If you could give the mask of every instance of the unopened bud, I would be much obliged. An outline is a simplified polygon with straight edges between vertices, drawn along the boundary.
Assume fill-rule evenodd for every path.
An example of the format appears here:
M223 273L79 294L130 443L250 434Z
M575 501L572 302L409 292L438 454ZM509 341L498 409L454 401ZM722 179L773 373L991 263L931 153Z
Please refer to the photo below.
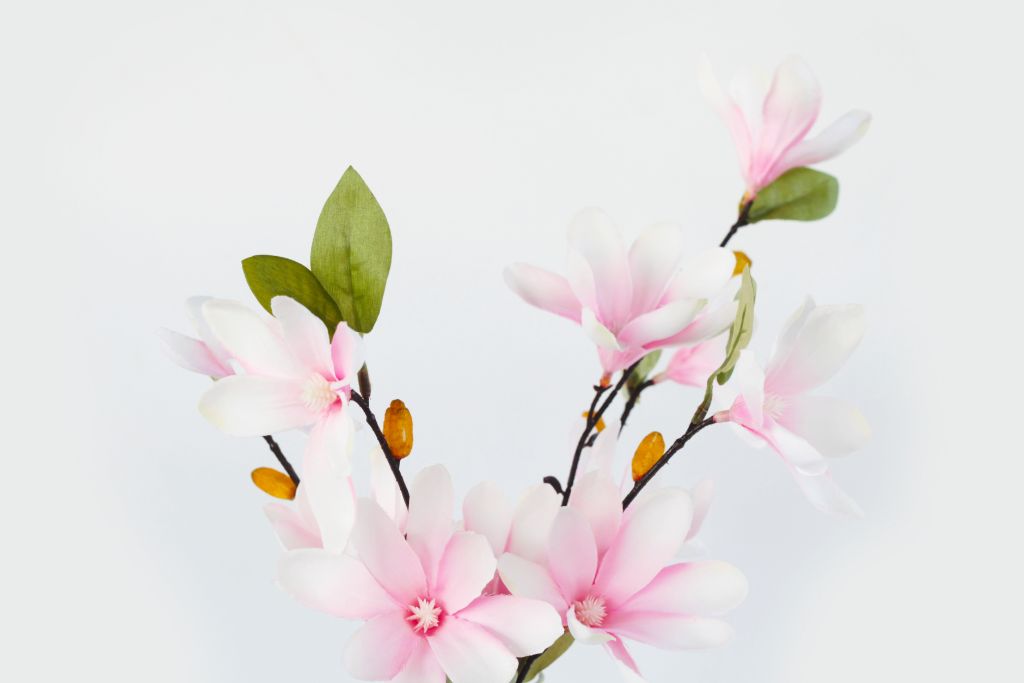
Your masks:
M395 399L390 404L385 414L383 428L384 437L394 457L398 459L404 458L410 454L413 447L413 423L411 413L400 399Z
M602 417L598 419L595 426L598 433L604 430L606 425ZM584 418L589 419L590 415L589 411L585 411L580 415Z
M288 500L293 500L296 494L297 486L288 475L273 468L261 467L252 471L251 476L252 481L260 490L273 497Z
M745 269L752 265L752 261L746 253L742 251L734 251L735 263L733 274L733 276L741 275Z
M665 440L660 432L654 431L647 435L639 444L634 454L632 462L632 476L634 481L638 481L645 476L665 452Z

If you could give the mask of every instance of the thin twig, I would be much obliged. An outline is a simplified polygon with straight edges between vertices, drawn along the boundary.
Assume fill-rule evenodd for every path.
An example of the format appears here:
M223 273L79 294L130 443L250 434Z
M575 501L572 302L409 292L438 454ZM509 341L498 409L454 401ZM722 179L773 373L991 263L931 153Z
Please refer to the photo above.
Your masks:
M646 389L655 384L654 380L647 379L628 392L628 398L620 418L619 434L621 434L629 417L640 397L640 394Z
M298 486L300 482L300 478L284 454L282 450L274 438L270 435L264 435L263 438L278 461L295 485Z
M591 433L628 379L632 374L641 361L637 361L626 369L602 405L598 409L597 405L603 394L608 390L607 386L595 385L595 395L589 411L585 427L578 441L573 457L569 475L567 480L563 497L563 506L568 505L583 450L588 445Z
M645 486L650 482L660 469L666 465L675 453L681 450L692 437L700 431L716 422L715 417L710 417L689 427L685 433L677 439L672 444L644 476L637 480L631 490L624 499L622 505L623 509L627 508Z
M410 500L409 490L400 470L400 460L394 456L383 434L376 418L367 400L358 391L351 391L351 400L359 406L364 414L368 425L378 441L397 483L407 508Z
M729 229L726 235L720 244L720 247L725 247L737 232L741 228L749 224L749 219L752 206L754 200L746 200L742 206L740 212L736 221Z
M563 494L563 489L560 482L557 477L553 476L547 476L543 478L543 482L547 484L553 488L555 492L559 495Z

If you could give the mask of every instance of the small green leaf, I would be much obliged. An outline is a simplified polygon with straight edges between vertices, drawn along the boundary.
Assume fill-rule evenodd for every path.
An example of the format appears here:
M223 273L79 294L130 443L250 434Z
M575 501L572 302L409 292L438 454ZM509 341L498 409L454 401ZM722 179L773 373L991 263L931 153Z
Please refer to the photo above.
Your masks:
M355 169L349 167L327 200L319 217L311 251L311 270L337 304L345 321L357 332L366 333L372 329L379 315L392 257L392 240L387 220L375 197Z
M819 220L829 215L836 207L839 191L838 181L833 176L805 167L799 167L786 172L769 185L758 192L750 210L749 222L754 223L764 220L787 220L808 221Z
M662 350L658 349L644 356L633 372L627 380L627 387L630 391L634 390L647 379L648 375L654 370L661 356Z
M252 292L261 305L270 313L272 299L276 296L287 296L294 299L323 321L332 336L338 324L342 319L339 307L310 270L302 264L287 258L269 255L256 255L243 260L242 265L246 280Z
M740 352L747 347L752 336L753 330L754 307L756 299L756 284L751 275L749 264L742 273L741 285L736 297L738 304L736 317L730 329L726 347L726 357L721 366L708 377L705 394L702 402L695 413L691 425L703 421L711 405L714 385L716 381L721 385L728 381L739 358Z
M566 652L571 647L574 642L573 636L567 631L542 653L532 664L524 681L531 681L546 668L552 664Z

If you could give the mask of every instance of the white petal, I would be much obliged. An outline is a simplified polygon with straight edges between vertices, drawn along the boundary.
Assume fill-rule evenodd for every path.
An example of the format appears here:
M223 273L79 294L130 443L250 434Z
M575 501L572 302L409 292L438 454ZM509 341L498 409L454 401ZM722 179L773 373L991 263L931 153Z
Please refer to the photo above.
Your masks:
M833 376L845 362L862 339L866 326L864 309L857 305L820 306L808 311L795 323L798 327L788 330L778 344L781 351L774 356L767 369L766 389L770 392L787 395L802 393L820 385Z
M563 629L560 615L546 602L507 595L483 597L459 612L458 618L482 627L495 636L518 658L541 652L562 635Z
M683 242L681 231L677 226L663 223L654 225L643 231L630 248L629 259L633 289L632 311L637 312L650 311L659 301L677 267L682 254Z
M764 160L763 168L766 170L792 146L801 140L814 124L821 106L820 88L814 74L804 62L796 57L789 57L778 66L763 105L762 124L755 156Z
M349 411L338 404L322 414L311 431L306 450L306 458L313 457L314 452L323 456L338 475L348 475L351 470L351 456L354 428Z
M403 669L396 677L392 679L390 683L446 683L446 676L425 638L419 638L411 656Z
M694 299L710 299L720 292L730 281L735 265L735 256L730 250L715 247L683 260L678 273L672 281L668 294L673 300L681 298Z
M198 410L212 424L227 433L238 436L260 436L305 426L315 422L316 416L301 403L301 385L294 380L289 379L254 375L235 375L216 381L201 397Z
M165 351L172 361L181 367L189 371L205 375L217 379L233 374L231 368L223 364L203 342L167 329L159 329L158 335L163 343Z
M402 608L393 599L372 577L360 562L348 556L331 553L318 549L305 549L286 553L281 557L278 567L278 581L282 588L305 606L347 619L367 619Z
M808 500L818 510L841 517L860 518L865 517L863 511L857 503L837 486L828 471L815 475L802 474L793 467L792 471L797 483Z
M646 346L651 348L684 344L695 344L712 338L722 334L732 326L738 311L738 302L732 299L720 305L712 307L706 306L693 322L671 337Z
M402 497L393 473L381 448L375 445L371 448L370 455L371 473L370 471L371 489L374 499L380 506L395 522L397 527L404 532L407 519L407 508Z
M450 475L443 465L433 465L422 470L414 480L410 489L410 501L406 532L409 545L419 556L427 575L428 583L433 583L441 557L454 529L453 519L454 493Z
M783 458L787 463L803 474L819 474L827 470L827 463L824 457L810 443L773 421L769 421L762 430L758 432Z
M692 299L680 299L668 303L654 310L639 316L630 321L617 335L618 342L623 346L629 348L644 346L652 342L667 338L679 332L691 322L702 306L702 302Z
M512 519L512 509L501 488L493 482L485 481L473 487L466 495L463 502L463 517L466 530L483 534L488 540L495 555L499 556L506 550Z
M323 548L340 554L347 546L355 523L356 509L356 496L351 478L347 476L347 472L339 472L332 464L326 452L318 450L307 453L304 462L301 488L304 490L321 535Z
M303 548L319 548L323 546L318 530L307 525L296 510L282 503L275 503L264 505L264 512L281 544L287 550L295 550Z
M585 332L598 347L615 351L621 351L622 349L613 333L609 330L598 320L593 311L588 308L583 308L581 315L581 326Z
M482 628L452 615L445 623L428 637L428 643L452 683L509 683L515 673L518 663L514 655L503 645L499 639Z
M686 540L689 541L695 537L700 531L708 512L713 499L714 489L714 483L710 480L703 480L691 491L691 495L694 505L693 517L690 528L686 536Z
M392 679L406 666L420 640L408 626L403 612L396 611L378 616L364 624L352 637L346 645L343 654L345 665L351 675L357 679L375 681Z
M814 164L835 157L858 141L866 133L871 121L871 116L867 111L853 110L842 116L825 129L812 138L803 140L788 151L779 164L787 169Z
M204 343L221 363L227 366L230 359L230 355L213 333L207 321L204 316L202 308L205 303L214 299L206 296L194 296L186 299L186 311L200 340Z
M798 396L788 399L782 415L777 419L785 428L804 439L823 455L833 457L849 454L859 449L867 442L871 435L870 427L862 413L855 407L839 399L816 396Z
M585 259L592 271L597 307L603 321L610 325L619 326L628 318L632 301L632 286L628 255L619 230L602 210L590 208L580 212L574 217L569 230L570 247Z
M285 342L295 358L306 367L326 377L334 377L329 335L325 324L311 312L295 300L285 296L277 296L272 299L271 304L273 315L280 322Z
M530 561L516 555L506 553L498 559L498 572L503 582L509 590L515 596L543 601L551 605L560 613L565 611L567 602L548 571L544 566Z
M535 562L544 562L547 551L547 542L552 524L561 504L561 498L548 484L539 484L530 488L516 506L508 541L508 551Z
M765 382L765 374L758 363L754 354L750 349L744 349L740 353L730 380L743 399L747 414L745 425L759 430L764 422Z
M522 263L518 263L504 269L504 278L507 285L526 302L534 306L577 322L580 321L580 303L566 279L549 271Z
M309 372L293 356L280 334L259 314L235 302L223 300L210 300L202 305L202 314L214 335L247 372L282 377L303 377Z
M606 643L612 640L613 636L602 630L589 627L581 623L576 616L574 607L570 606L565 613L566 620L569 630L575 641L585 645L597 645Z
M621 497L614 481L604 471L596 471L584 475L578 479L573 489L569 503L569 507L581 513L588 523L592 531L599 555L603 554L611 544L618 530L622 517ZM612 427L608 426L602 434L607 434ZM614 443L614 433L607 438Z

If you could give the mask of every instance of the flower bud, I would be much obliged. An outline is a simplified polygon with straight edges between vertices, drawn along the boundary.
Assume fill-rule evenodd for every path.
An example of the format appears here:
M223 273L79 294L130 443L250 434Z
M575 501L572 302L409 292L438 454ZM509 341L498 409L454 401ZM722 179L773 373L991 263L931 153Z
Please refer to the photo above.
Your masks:
M752 261L746 253L742 251L734 251L735 263L733 274L733 276L741 275L746 268L752 265Z
M394 457L398 459L404 458L410 454L413 447L413 423L411 413L400 399L395 399L390 404L385 414L383 428L384 437Z
M294 500L297 489L296 485L288 475L275 469L264 467L252 470L251 477L253 482L260 490L273 497L288 500Z
M595 426L598 433L602 432L605 428L606 425L603 418L599 418ZM584 411L580 416L587 419L591 416L590 415L589 411Z
M639 444L634 454L632 462L632 477L635 482L645 476L665 452L665 440L660 432L654 431L647 435Z

